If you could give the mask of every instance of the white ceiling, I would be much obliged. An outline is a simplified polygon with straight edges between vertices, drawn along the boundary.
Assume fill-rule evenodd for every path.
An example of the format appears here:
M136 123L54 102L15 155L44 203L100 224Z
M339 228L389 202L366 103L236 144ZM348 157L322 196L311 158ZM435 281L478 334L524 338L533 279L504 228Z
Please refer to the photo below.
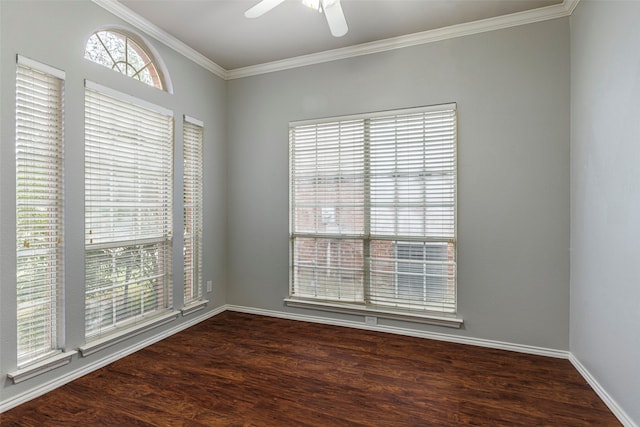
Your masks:
M226 70L233 70L343 48L459 25L541 8L549 9L564 2L560 0L341 0L342 6L349 28L348 34L340 38L333 37L330 33L324 16L302 5L300 0L288 0L266 14L256 19L246 19L242 13L260 0L119 0L118 8L128 14L139 17L178 40Z

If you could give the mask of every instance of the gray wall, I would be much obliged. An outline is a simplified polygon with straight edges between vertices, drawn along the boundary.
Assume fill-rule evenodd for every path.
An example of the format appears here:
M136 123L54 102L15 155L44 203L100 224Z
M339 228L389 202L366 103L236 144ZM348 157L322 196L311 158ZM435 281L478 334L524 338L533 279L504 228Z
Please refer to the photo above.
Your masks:
M466 322L463 330L388 321L388 325L564 350L569 349L569 177L570 47L568 18L559 19L382 53L225 82L150 38L167 65L175 91L173 96L147 87L82 59L85 41L96 28L112 24L127 25L92 3L61 1L28 2L0 0L0 256L0 373L15 370L15 168L14 131L15 53L20 54L66 71L66 228L66 309L67 349L74 349L83 343L84 270L83 265L83 82L86 78L172 109L176 117L176 154L181 155L181 114L187 114L205 121L205 279L217 283L209 310L225 303L275 311L354 319L348 316L283 307L283 299L288 293L288 121L457 101L459 117L459 247L459 312ZM147 334L85 359L74 359L72 364L16 386L3 378L0 382L0 402L79 369L101 357L110 357L152 334ZM181 244L181 164L176 161L176 248ZM175 306L180 309L182 280L179 249L175 255L174 286Z
M582 0L571 18L571 93L572 107L571 142L571 351L635 422L640 424L640 248L640 101L640 3L629 1L594 2Z
M228 304L332 318L348 316L283 307L283 299L288 293L288 121L451 102L458 102L459 136L458 272L459 312L466 324L462 330L387 321L390 325L563 350L569 349L569 147L570 83L568 18L553 20L377 54L230 81L228 85L228 254Z
M91 33L103 26L116 24L129 28L126 24L96 5L88 1L52 1L34 2L0 0L0 7L0 166L0 383L0 403L26 391L35 390L38 386L102 358L111 356L133 344L161 331L157 329L92 356L73 360L71 365L13 386L4 374L16 368L15 243L15 87L16 53L66 71L65 127L66 231L65 247L66 251L66 349L75 349L84 343L84 269L83 264L84 196L83 171L84 157L84 78L174 110L176 166L174 226L174 308L182 308L182 164L182 115L187 114L205 122L205 178L204 279L216 282L215 293L206 295L210 300L208 311L225 303L226 259L225 251L226 237L225 223L226 171L225 127L226 119L226 83L155 40L147 39L165 61L173 84L174 94L169 94L150 87L83 59L84 46ZM186 317L177 319L164 330L191 318Z

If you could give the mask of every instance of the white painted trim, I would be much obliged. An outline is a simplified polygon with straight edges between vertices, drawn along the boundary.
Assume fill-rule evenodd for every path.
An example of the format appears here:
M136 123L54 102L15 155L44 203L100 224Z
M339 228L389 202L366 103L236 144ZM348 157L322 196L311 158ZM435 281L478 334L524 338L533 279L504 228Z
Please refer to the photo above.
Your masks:
M235 79L322 63L382 52L444 40L532 23L569 16L564 3L532 10L466 23L372 42L286 59L227 71L227 79Z
M369 325L365 323L313 316L303 315L232 305L225 305L173 327L110 356L105 357L54 380L48 382L36 388L0 402L0 413L4 412L29 401L72 381L170 336L226 311L232 311L266 316L298 321L302 321L376 331L436 340L498 349L564 359L568 359L618 419L626 427L638 427L633 421L580 362L574 355L567 351L505 342L415 330L381 325Z
M498 341L448 334L416 330L404 328L382 325L370 325L363 322L350 321L338 319L332 319L324 317L304 315L232 305L226 305L226 310L279 318L354 328L395 334L400 335L431 339L442 341L511 351L523 353L565 359L569 358L570 353L567 351Z
M94 3L142 31L143 31L190 60L206 69L215 75L226 80L226 70L217 64L184 43L158 27L115 0L92 0Z
M359 306L355 304L336 303L301 299L295 298L285 298L284 302L286 306L292 307L312 309L323 311L356 315L363 316L372 316L380 318L434 325L453 328L461 328L464 319L454 316L439 315L419 312L401 312L371 307Z
M150 57L158 69L162 82L162 87L158 87L154 85L147 85L149 86L173 95L173 83L169 71L163 58L159 53L154 44L149 42L148 37L140 31L134 31L128 26L116 24L108 24L93 29L94 34L100 31L114 31L127 36L147 50ZM85 57L84 59L99 66L104 66ZM142 84L146 85L148 84L136 78L137 81ZM124 74L127 77L131 77Z
M630 417L626 413L599 383L596 379L576 357L572 354L569 354L569 359L572 364L592 388L600 398L618 419L625 427L638 427Z
M34 364L7 374L7 377L15 384L19 383L34 377L66 365L70 363L72 357L78 353L78 352L76 350L65 352L60 351L49 357L39 362Z
M164 107L133 96L127 93L122 92L100 84L87 79L85 79L85 88L116 99L122 101L144 108L169 117L173 118L174 114L173 110ZM164 238L155 238L143 240L146 242L152 243L153 242L163 242ZM92 249L97 249L97 247L93 245ZM133 244L131 241L129 244Z
M578 4L580 0L564 0L562 5L564 6L570 16L574 11Z
M563 3L532 10L447 27L333 50L295 57L277 61L229 70L225 69L149 21L143 18L116 0L91 0L97 5L151 36L217 76L227 80L235 79L295 68L407 47L517 26L569 16L574 10L580 0L564 0Z
M187 305L182 308L181 311L183 317L191 314L205 308L209 301L207 300L198 300Z
M188 123L198 126L202 128L204 127L204 122L198 119L192 117L185 114L184 116L183 114L183 120Z
M157 327L167 324L178 318L180 312L172 311L168 313L154 317L147 321L139 323L135 323L130 327L120 330L113 334L107 335L90 342L78 348L83 358L86 357L97 352Z
M60 80L65 80L66 77L65 72L56 68L39 62L18 54L17 57L17 64L39 71L50 75Z
M394 109L356 114L326 117L313 119L301 120L289 122L289 128L293 127L329 123L339 121L348 121L392 116L418 113L441 112L450 110L457 111L457 102L419 106L408 108L398 109ZM316 235L313 233L299 233L298 236L306 234L311 237ZM412 240L411 236L402 236L402 240ZM337 238L345 236L345 233L332 235ZM352 234L356 238L362 238L362 234ZM423 239L414 237L414 240L422 243ZM395 236L389 240L399 240ZM375 239L379 239L379 236L375 236ZM440 241L438 238L433 240ZM323 237L326 235L323 232Z
M21 404L25 403L59 387L131 354L148 346L210 318L225 311L225 306L221 306L183 323L177 325L143 341L137 343L117 353L104 357L71 372L61 377L48 382L39 386L35 389L29 390L6 400L0 402L0 414Z
M415 330L381 325L368 325L365 320L358 322L314 316L303 315L232 305L225 305L226 310L292 320L309 322L376 331L436 340L523 353L564 359L568 359L622 424L626 427L639 427L616 402L571 352L567 351L491 340Z

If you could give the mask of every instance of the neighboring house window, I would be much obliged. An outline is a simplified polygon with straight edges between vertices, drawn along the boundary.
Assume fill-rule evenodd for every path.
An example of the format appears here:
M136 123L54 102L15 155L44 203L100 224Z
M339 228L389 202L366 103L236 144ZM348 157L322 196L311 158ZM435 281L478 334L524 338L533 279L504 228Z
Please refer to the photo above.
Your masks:
M91 61L105 66L126 75L139 80L146 84L160 89L164 89L163 77L159 67L151 54L144 44L133 39L132 36L120 31L110 30L96 31L88 40L85 49L85 58Z
M63 153L64 73L22 57L18 57L16 91L16 211L17 269L17 332L18 348L17 353L18 367L29 365L59 349L62 310L63 268Z
M195 119L185 117L183 125L184 191L184 301L185 305L201 299L202 295L202 244L203 222L203 124Z
M431 107L294 123L290 124L290 182L291 298L385 308L456 313L456 104Z
M438 301L446 290L447 286L442 286L450 275L446 268L442 269L443 264L448 267L449 259L454 257L453 246L446 242L396 242L394 246L395 272L394 296L400 299L409 300Z
M144 319L167 312L171 307L172 227L173 197L173 118L170 111L87 81L85 92L85 212L86 336L88 340L115 331Z

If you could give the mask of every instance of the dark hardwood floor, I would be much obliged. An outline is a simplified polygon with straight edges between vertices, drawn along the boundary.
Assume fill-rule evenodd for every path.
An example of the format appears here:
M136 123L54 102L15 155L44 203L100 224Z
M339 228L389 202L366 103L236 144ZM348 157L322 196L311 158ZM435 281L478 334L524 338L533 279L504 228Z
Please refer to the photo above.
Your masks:
M427 426L483 425L494 426L614 426L621 425L570 363L564 360L423 339L230 312L226 312L72 382L43 396L0 415L2 426Z

